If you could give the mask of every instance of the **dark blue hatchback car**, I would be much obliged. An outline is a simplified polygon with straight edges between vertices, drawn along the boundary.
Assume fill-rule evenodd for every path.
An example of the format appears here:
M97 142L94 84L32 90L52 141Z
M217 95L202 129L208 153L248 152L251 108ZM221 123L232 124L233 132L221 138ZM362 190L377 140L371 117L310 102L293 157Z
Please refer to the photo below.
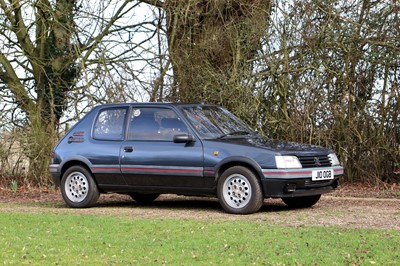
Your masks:
M262 206L264 198L281 198L288 205L294 207L308 207L314 205L320 198L321 194L329 192L338 186L338 178L344 172L333 150L315 146L272 140L260 136L235 116L225 109L216 105L160 103L128 103L96 106L68 132L59 142L54 149L50 170L55 183L60 186L63 198L70 207L89 207L95 204L100 194L110 192L128 194L138 202L150 202L163 193L216 196L224 210L230 213L245 214L256 212Z

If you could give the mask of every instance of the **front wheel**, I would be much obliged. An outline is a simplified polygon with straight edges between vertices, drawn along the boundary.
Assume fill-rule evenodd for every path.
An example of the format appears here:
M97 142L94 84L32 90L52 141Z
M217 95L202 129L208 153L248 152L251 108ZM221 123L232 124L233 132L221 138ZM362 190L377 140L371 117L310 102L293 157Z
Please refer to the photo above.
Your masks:
M223 209L229 213L238 214L250 214L258 211L261 207L263 203L263 195L259 181L255 174L248 168L241 166L235 166L226 170L221 176L218 181L217 188L218 199Z
M297 208L305 208L310 207L317 203L319 200L321 196L322 195L312 195L312 196L292 197L282 198L282 201L287 205L290 207Z
M89 207L95 204L98 199L100 194L97 185L94 180L91 173L85 168L81 166L72 166L65 172L62 178L61 183L61 190L62 196L67 205L74 208L82 208Z

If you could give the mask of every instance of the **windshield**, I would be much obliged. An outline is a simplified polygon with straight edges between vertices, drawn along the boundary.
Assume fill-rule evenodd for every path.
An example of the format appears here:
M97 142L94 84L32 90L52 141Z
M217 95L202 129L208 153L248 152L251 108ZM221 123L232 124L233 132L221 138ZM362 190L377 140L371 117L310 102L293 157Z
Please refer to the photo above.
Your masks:
M198 105L194 106L183 107L183 112L186 117L191 124L203 138L210 139L221 138L230 135L238 135L249 134L253 132L249 127L238 118L224 108L217 106L207 106Z

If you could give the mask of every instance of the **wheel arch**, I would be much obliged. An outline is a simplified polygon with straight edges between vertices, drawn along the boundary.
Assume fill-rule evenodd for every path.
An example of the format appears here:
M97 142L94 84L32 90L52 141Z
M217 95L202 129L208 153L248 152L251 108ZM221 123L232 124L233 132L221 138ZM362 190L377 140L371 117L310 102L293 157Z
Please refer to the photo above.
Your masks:
M69 160L64 163L61 168L60 174L59 181L61 184L61 180L64 174L70 167L75 166L81 166L83 167L92 175L93 179L96 183L97 185L97 181L87 162L85 162L79 159L75 158L70 160Z
M250 159L247 157L236 156L238 157L231 157L224 160L219 163L216 168L215 181L217 183L219 178L221 177L222 173L231 167L236 166L242 166L247 168L253 172L258 178L260 181L263 176L262 170L258 163L254 160ZM261 188L263 190L262 185Z

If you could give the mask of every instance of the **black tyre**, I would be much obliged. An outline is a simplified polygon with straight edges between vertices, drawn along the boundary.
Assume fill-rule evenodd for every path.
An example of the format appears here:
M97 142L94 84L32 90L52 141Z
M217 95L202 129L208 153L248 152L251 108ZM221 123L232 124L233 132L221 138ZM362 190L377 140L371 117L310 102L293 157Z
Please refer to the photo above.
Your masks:
M226 212L236 214L250 214L258 211L262 207L264 196L259 181L255 174L248 168L241 166L234 166L225 171L218 180L217 189L218 198L221 205Z
M98 199L100 194L97 185L94 180L92 174L85 168L81 166L72 166L65 172L62 178L61 183L61 190L62 196L67 205L74 208L83 208L92 206L96 203Z
M145 194L147 193L141 193L131 192L133 193L129 193L129 194L133 200L134 199L137 202L141 204L144 204L149 203L157 199L160 194L154 193Z
M305 208L310 207L317 203L319 200L321 196L322 195L314 195L310 196L296 197L292 197L282 198L282 200L283 202L290 207L297 208Z

